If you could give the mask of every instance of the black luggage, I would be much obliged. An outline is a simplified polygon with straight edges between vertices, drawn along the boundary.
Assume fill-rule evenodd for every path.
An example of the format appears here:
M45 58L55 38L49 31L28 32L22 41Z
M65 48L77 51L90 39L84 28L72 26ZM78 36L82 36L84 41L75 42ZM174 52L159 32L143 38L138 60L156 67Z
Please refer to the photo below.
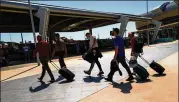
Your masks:
M137 60L135 56L131 56L130 60L129 61L129 67L133 68L135 64L136 65L137 64Z
M116 69L114 70L119 71L119 75L122 76L122 71L120 69L117 61L112 60L110 64L110 69Z
M141 56L139 56L143 61L147 63L150 67L160 75L163 74L164 70L165 71L164 67L163 67L159 64L153 60L150 64L146 59L145 59Z
M83 59L90 63L92 63L93 59L93 53L91 51L87 51L82 57Z
M61 69L52 61L50 61L53 66L57 69L59 74L61 75L69 81L73 81L73 79L75 76L75 74L68 69L66 68L61 68Z
M142 66L137 63L136 63L133 68L134 73L138 76L143 80L146 80L149 76L149 74L147 70ZM126 59L129 64L129 61L126 57Z
M139 53L143 53L143 49L144 43L142 42L136 42L134 52Z
M133 69L133 70L142 80L146 80L149 76L149 74L147 70L142 66L138 64L136 64Z

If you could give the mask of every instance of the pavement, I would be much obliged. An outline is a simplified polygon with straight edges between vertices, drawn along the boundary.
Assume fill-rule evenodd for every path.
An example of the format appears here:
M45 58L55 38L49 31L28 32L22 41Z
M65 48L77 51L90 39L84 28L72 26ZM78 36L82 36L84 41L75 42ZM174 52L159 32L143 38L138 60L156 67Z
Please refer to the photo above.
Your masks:
M21 68L2 71L1 72L1 102L53 102L76 102L83 99L88 96L97 92L107 87L111 84L103 79L103 77L97 77L98 69L96 65L94 69L92 72L91 78L83 73L83 70L85 70L89 68L90 64L84 61L83 61L81 57L77 57L77 58L65 60L68 68L73 72L74 72L76 76L74 81L70 83L66 81L63 77L59 75L55 68L50 64L49 63L51 70L52 70L57 82L56 82L52 84L46 83L49 79L48 73L44 79L44 83L37 82L37 78L40 76L41 70L41 66L36 66L34 65ZM142 57L146 58L150 63L154 58L156 60L154 61L159 61L178 51L178 40L177 42L173 43L175 42L165 44L161 44L153 45L149 47L144 47L144 56ZM104 58L100 59L102 66L102 67L105 73L105 77L107 75L109 71L110 61L112 58L114 53L115 52L112 51L103 53ZM114 77L114 81L118 82L118 81L122 80L127 77L127 73L124 68L121 66L120 67L123 73L122 77L120 76L116 73ZM149 66L145 63L140 59L139 58L139 63L146 68ZM126 54L127 58L130 58L130 49L126 49ZM56 63L58 65L59 65L57 61ZM94 102L96 101L92 101L90 102ZM169 101L172 102L174 101Z
M111 83L111 85L96 93L87 97L87 98L82 99L80 102L133 102L135 99L135 102L178 102L178 52L175 53L160 61L158 63L162 65L166 70L165 69L165 74L161 76L159 76L150 68L146 69L149 71L150 75L150 80L149 80L145 82L136 82L138 81L131 82L127 82L124 80L119 81Z

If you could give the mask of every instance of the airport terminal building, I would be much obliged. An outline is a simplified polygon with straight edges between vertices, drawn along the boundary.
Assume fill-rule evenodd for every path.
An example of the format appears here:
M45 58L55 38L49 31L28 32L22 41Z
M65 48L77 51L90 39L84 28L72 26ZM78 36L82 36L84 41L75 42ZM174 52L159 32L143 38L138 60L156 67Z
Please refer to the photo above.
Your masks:
M160 29L157 35L156 41L169 41L173 39L174 40L179 38L179 37L177 33L179 32L179 6L177 1L173 1L175 2L166 2L161 5L158 7L147 13L141 14L141 16L148 17L152 18L153 20L157 20L161 22L162 22ZM147 35L149 34L150 42L152 37L152 36L154 32L154 28L155 26L149 22L145 21L147 22L136 22L136 27L137 31L133 33L136 33L140 35L138 36L144 38L142 39L147 39L148 36ZM145 40L143 41L148 41L146 40ZM148 31L148 34L147 33Z

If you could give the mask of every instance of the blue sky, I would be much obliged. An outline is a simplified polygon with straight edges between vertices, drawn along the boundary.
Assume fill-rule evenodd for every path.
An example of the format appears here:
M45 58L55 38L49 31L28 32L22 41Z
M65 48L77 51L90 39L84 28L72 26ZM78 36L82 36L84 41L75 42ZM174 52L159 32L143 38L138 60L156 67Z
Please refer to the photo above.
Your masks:
M37 3L54 5L68 7L83 9L98 11L109 12L124 13L129 14L133 14L138 15L146 12L147 11L146 6L146 1L31 1ZM103 27L93 29L93 35L98 36L99 33L100 38L110 38L109 32L112 28L116 27L120 28L120 24L113 24L115 25L111 25ZM75 40L84 40L84 34L89 31L87 29L86 31L74 32L70 32L66 33L60 32L61 36L64 36L68 38L72 38ZM12 34L6 33L7 34L2 33L1 36L1 40L4 41L20 42L21 41L21 37L20 33L10 33ZM149 1L148 3L149 11L167 1ZM136 31L135 23L133 22L129 22L127 26L127 32L134 31ZM32 33L23 33L24 42L25 40L34 42L33 39Z

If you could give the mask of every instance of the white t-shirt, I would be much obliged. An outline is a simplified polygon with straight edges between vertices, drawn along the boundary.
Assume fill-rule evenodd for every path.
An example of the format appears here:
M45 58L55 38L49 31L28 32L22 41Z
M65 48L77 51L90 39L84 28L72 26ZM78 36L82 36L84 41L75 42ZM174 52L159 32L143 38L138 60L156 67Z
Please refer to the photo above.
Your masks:
M91 49L94 42L95 37L92 36L90 39L89 44L89 46ZM98 45L97 40L95 44L93 47L94 48L98 47Z

